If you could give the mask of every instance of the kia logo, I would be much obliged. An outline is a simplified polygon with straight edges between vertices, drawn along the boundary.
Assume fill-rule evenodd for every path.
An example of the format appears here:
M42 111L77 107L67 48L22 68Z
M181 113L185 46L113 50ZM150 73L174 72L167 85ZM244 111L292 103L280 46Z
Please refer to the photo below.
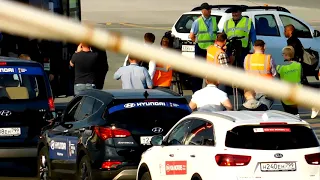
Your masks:
M12 114L11 111L7 110L1 110L0 113L1 116L6 116L6 117L11 115Z
M124 105L124 108L131 108L135 107L135 103L128 103Z
M151 130L155 133L159 133L163 132L163 129L159 127L156 127Z
M283 154L279 153L277 153L273 156L276 158L282 158L283 156Z

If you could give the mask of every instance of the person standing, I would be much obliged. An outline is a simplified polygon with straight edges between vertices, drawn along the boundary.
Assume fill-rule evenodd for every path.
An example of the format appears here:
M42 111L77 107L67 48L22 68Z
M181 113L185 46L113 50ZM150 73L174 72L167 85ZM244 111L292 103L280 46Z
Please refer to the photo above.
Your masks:
M251 43L253 45L257 38L256 37L256 33L252 20L249 18L242 16L242 11L240 6L236 6L231 9L232 14L232 18L231 18L224 23L224 27L223 32L227 34L228 39L230 39L234 37L243 37L241 36L245 37L241 39L241 46L242 44L241 51L241 55L240 59L236 59L233 61L236 61L238 67L243 67L243 63L244 59L251 49Z
M302 71L302 67L300 63L295 61L294 60L295 56L294 49L292 46L287 46L283 48L282 53L285 60L284 59L285 63L284 65L278 65L277 68L276 68L281 80L291 83L295 84L299 84L301 83ZM285 111L294 115L299 115L298 108L297 104L288 100L287 100L282 99L281 102Z
M208 47L207 52L207 62L208 62L223 66L228 67L229 59L224 49L227 42L227 35L224 33L218 33L214 44Z
M74 91L74 95L78 95L81 91L88 89L92 89L96 88L95 81L95 73L98 68L99 64L98 54L94 52L92 52L90 46L84 43L81 43L78 47L76 52L72 57L71 61L70 62L70 66L75 68L75 74Z
M138 58L135 57L130 55L128 59L129 59L130 65L121 67L115 72L114 77L115 80L121 80L122 82L122 89L152 89L153 86L152 81L148 72L146 68L138 65L140 62Z
M199 18L194 21L191 28L189 37L192 41L196 43L195 46L195 56L206 58L207 54L207 48L214 43L217 33L218 29L217 22L216 18L213 16L211 16L211 7L208 3L204 3L200 6L202 14ZM202 78L195 77L191 77L192 89L193 93L194 93L202 88L203 80Z

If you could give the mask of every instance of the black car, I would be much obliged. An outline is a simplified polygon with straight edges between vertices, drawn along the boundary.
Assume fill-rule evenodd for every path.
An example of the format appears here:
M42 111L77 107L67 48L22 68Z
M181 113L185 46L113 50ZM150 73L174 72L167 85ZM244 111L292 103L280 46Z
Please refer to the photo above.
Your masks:
M191 111L185 98L169 90L108 90L104 91L96 90L86 90L72 100L67 106L62 116L57 118L52 125L48 126L44 132L39 143L39 161L41 169L40 174L41 179L48 176L52 179L61 178L74 179L135 179L137 167L141 158L141 154L151 146L150 141L152 136L160 134L166 134L169 129L181 118L191 113Z
M42 65L36 62L5 57L0 57L0 159L0 164L1 174L5 174L7 172L16 172L11 169L16 168L23 171L30 172L31 169L35 176L36 175L37 165L37 151L38 139L41 134L41 128L49 124L44 120L53 118L55 107L48 78L43 69Z

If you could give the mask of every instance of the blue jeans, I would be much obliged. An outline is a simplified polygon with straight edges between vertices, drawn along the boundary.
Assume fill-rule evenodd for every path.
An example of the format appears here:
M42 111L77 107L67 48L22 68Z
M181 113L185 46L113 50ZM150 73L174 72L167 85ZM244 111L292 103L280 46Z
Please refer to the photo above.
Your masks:
M96 89L95 84L75 84L74 87L74 94L75 96L79 94L80 92L81 91L91 89L95 89L95 87Z

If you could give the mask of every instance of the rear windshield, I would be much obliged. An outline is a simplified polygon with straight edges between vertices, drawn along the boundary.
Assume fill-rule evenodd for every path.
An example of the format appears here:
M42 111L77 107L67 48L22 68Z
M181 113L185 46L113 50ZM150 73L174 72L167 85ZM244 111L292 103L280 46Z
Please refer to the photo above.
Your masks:
M177 22L175 26L176 31L179 33L190 33L191 27L192 27L192 23L199 17L202 15L198 14L185 14L180 17L180 18ZM216 17L217 23L218 24L221 18L221 16L211 15L211 17Z
M305 148L318 147L319 143L317 138L312 129L308 127L299 125L287 125L283 126L239 126L227 132L225 144L227 146L225 147L246 149L269 150L279 150L298 149Z
M191 110L187 104L182 104L167 102L138 102L132 103L120 104L109 108L106 118L108 121L117 123L126 124L134 124L135 126L143 128L149 126L155 127L155 125L162 127L166 131L167 131L182 118L190 114Z
M47 93L45 83L43 76L43 72L40 67L9 67L0 67L0 103L5 103L13 101L19 101L38 100L47 99Z

